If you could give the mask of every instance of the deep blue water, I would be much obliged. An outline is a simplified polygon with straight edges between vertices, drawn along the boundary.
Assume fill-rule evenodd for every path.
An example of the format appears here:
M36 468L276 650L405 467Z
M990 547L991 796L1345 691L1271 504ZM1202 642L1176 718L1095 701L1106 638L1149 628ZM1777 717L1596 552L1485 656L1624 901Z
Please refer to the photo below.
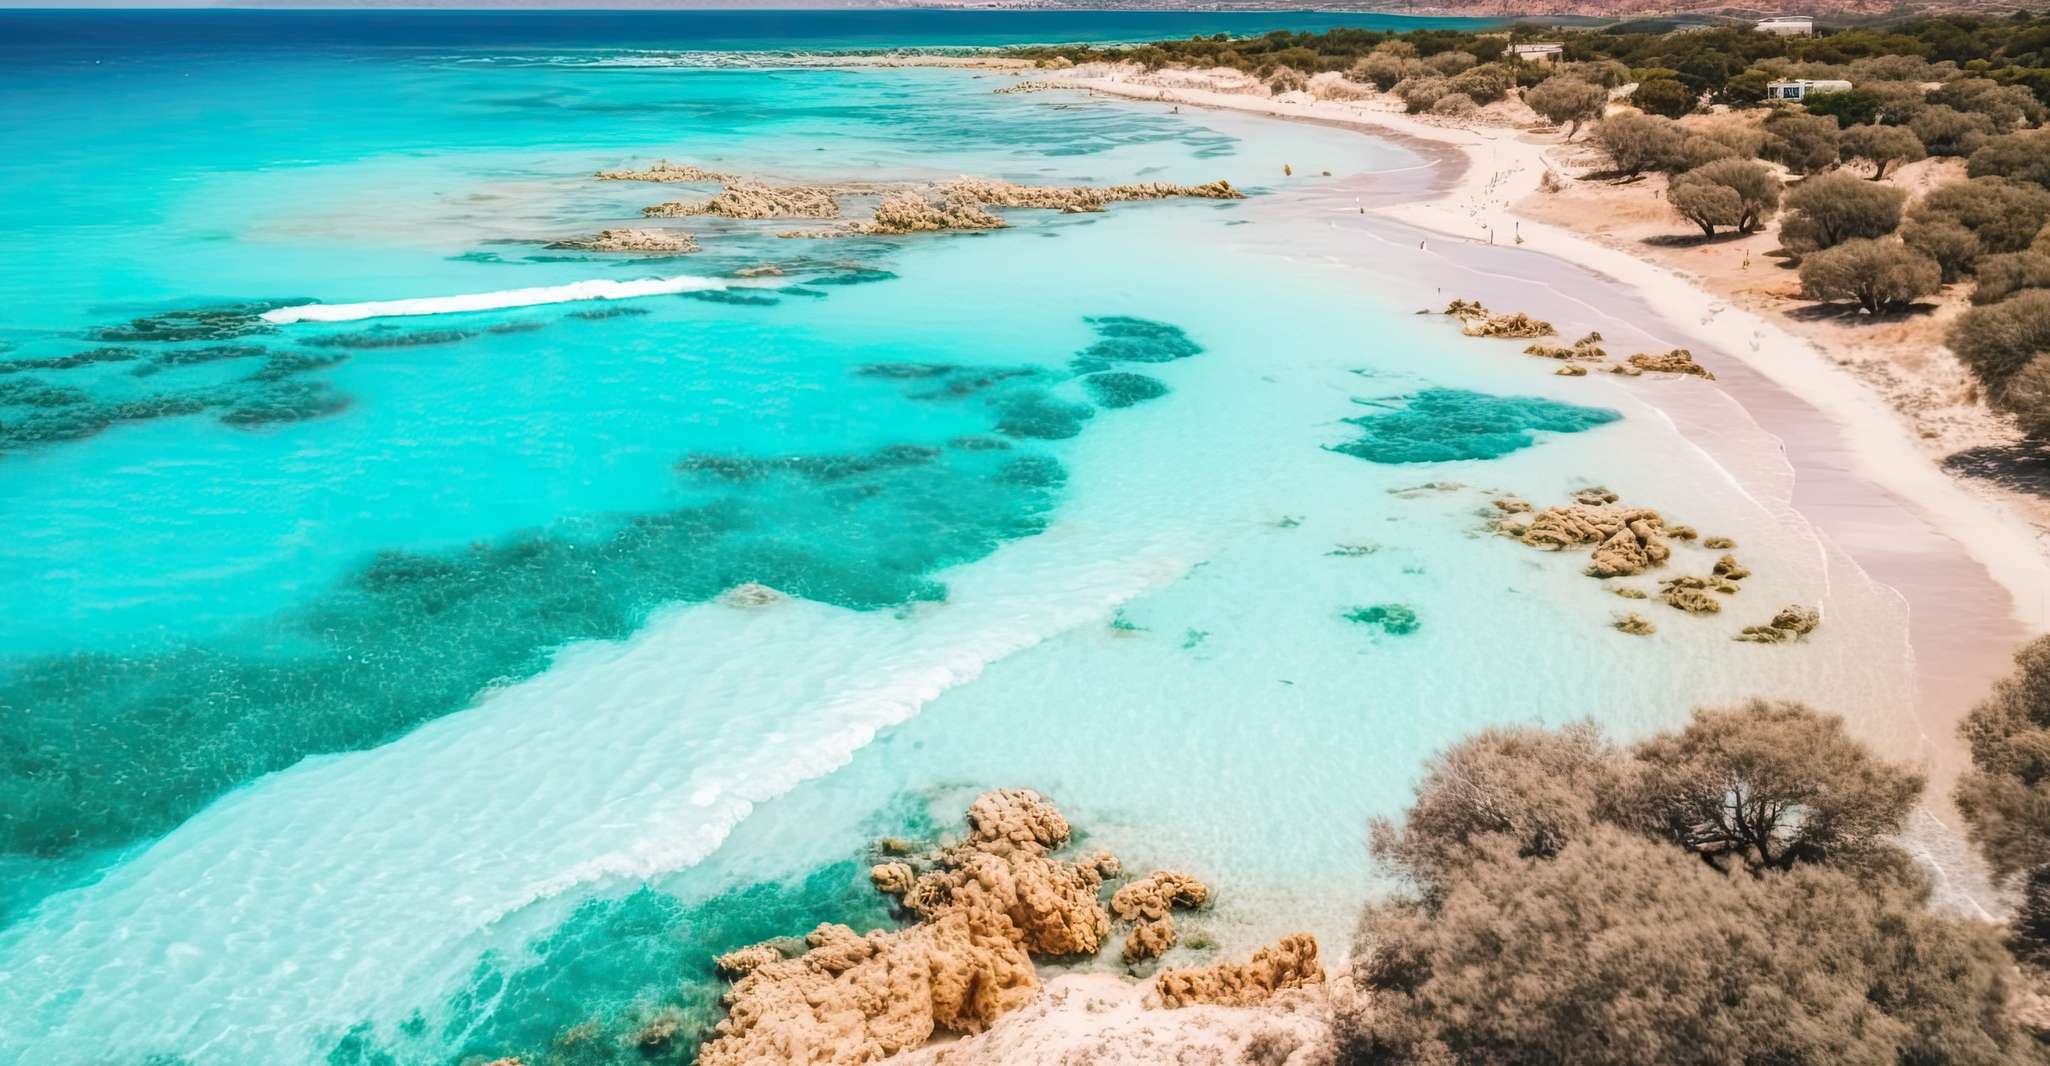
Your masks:
M243 52L253 49L355 49L458 50L545 47L552 51L575 49L804 50L965 47L1045 43L1137 41L1219 33L1254 35L1275 30L1320 31L1342 27L1384 30L1473 27L1490 21L1311 11L1238 12L843 10L623 11L397 11L139 10L81 11L43 9L0 11L0 54L28 52L42 59L85 56L105 50Z

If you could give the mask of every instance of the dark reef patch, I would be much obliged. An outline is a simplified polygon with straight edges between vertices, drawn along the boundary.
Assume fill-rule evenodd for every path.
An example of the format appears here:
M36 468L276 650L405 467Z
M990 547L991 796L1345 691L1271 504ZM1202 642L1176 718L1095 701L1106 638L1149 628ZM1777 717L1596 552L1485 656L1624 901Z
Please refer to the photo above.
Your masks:
M313 353L294 351L271 352L263 365L249 375L246 380L254 382L270 382L281 381L298 375L332 367L348 360L349 355L338 353Z
M574 311L565 316L572 319L592 321L616 318L645 316L652 313L648 308L623 305Z
M95 329L91 334L95 340L117 343L138 342L174 342L228 340L250 335L275 332L275 327L261 319L262 314L280 307L300 305L315 302L307 299L250 302L219 307L170 311L131 320L127 323Z
M13 406L44 408L61 407L90 402L90 395L82 390L66 386L49 385L37 379L0 380L0 407Z
M857 610L890 609L947 595L931 574L1043 529L1056 499L1052 459L1024 484L1009 452L975 452L906 444L859 455L741 459L687 464L689 504L674 510L581 523L575 536L537 531L443 552L390 551L294 610L226 634L129 652L93 651L0 661L0 851L51 857L115 845L167 831L222 793L311 755L368 748L472 703L478 691L535 675L566 642L628 637L659 607L708 600L741 583L760 582L794 596ZM104 421L109 408L83 409Z
M682 298L717 304L740 306L775 306L781 302L779 298L765 293L746 290L719 289L717 290L701 290L682 293Z
M1492 459L1533 445L1536 432L1574 433L1587 430L1621 419L1617 411L1575 405L1539 397L1497 396L1457 389L1433 388L1371 405L1385 408L1377 413L1344 420L1362 431L1360 439L1328 447L1332 450L1373 462L1391 464Z
M898 275L891 271L868 268L855 268L808 279L805 284L812 286L846 286L875 283L897 279Z
M1170 391L1164 383L1148 375L1114 371L1096 373L1084 377L1082 381L1095 403L1105 408L1120 409L1166 395Z
M1089 404L1061 400L1039 390L1020 390L993 397L991 403L996 415L996 428L999 433L1016 438L1049 440L1070 438L1079 434L1085 422L1094 415L1094 410Z
M387 325L381 325L362 330L307 337L301 342L310 346L362 350L384 349L448 344L470 339L478 335L475 331L452 329L410 329Z
M1170 324L1129 316L1101 316L1086 319L1098 335L1098 340L1076 355L1071 364L1077 373L1091 373L1110 369L1120 363L1163 363L1188 358L1201 353L1203 349L1189 338L1180 328Z
M302 421L339 413L350 405L350 398L321 382L282 382L231 404L219 417L223 424L245 428Z
M131 361L141 358L143 353L137 349L122 347L104 347L59 357L12 360L0 362L0 375L41 370L65 370L100 364Z
M1390 635L1405 635L1415 632L1420 626L1415 610L1407 605L1389 603L1353 608L1345 613L1346 620L1358 624L1377 626Z
M236 345L212 345L194 348L167 348L159 351L146 362L131 371L134 376L148 376L164 370L229 360L264 357L269 354L267 349L258 346Z
M478 1064L508 1056L539 1066L685 1066L694 1060L707 1030L725 1015L720 1000L729 985L712 968L716 956L830 921L862 931L897 926L885 898L868 881L868 856L848 856L785 881L765 881L702 892L691 891L687 874L678 883L584 901L558 925L513 951L487 951L463 985L443 1002L423 1007L387 1032L363 1022L342 1035L325 1060L331 1066L393 1066L398 1063ZM906 794L876 813L865 823L870 837L925 841L939 833L920 798Z

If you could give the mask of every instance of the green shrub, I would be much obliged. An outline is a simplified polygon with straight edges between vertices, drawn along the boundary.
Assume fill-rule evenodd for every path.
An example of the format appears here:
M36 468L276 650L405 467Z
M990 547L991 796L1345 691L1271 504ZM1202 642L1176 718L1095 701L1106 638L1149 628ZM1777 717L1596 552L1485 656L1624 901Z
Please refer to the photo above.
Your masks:
M2050 291L2028 289L1998 303L1970 308L1956 319L1946 332L1946 344L1996 399L2012 377L2038 357L2050 352ZM1960 807L1965 804L1960 793Z
M1392 91L1403 103L1406 111L1413 114L1427 111L1441 99L1452 92L1450 79L1433 75L1408 78L1395 86Z
M2025 289L2050 289L2050 254L2032 248L2023 251L1983 257L1976 264L1976 279L1971 298L1973 305L1996 303Z
M1801 102L1809 114L1835 117L1840 128L1847 129L1854 126L1876 122L1882 107L1882 100L1871 92L1854 88L1844 91L1812 94Z
M1876 238L1892 233L1898 227L1907 195L1904 190L1883 186L1842 173L1815 175L1794 186L1786 195L1785 204L1788 214L1781 227L1781 241L1788 250L1800 254L1831 247L1848 240Z
M2036 130L1990 138L1969 157L1966 173L1971 177L2006 177L2050 187L2050 130Z
M1681 216L1701 227L1705 235L1713 235L1717 226L1728 226L1747 233L1755 230L1773 215L1780 203L1780 182L1767 168L1755 162L1731 158L1717 160L1676 176L1669 186L1667 200Z
M1605 117L1596 127L1593 139L1603 152L1609 156L1617 171L1627 176L1634 176L1648 169L1664 169L1681 163L1684 138L1680 127L1669 119L1626 112Z
M1900 235L1907 246L1928 256L1939 265L1942 281L1948 285L1973 271L1980 254L1977 238L1970 231L1955 221L1947 218L1938 217L1927 219L1911 219L1902 226Z
M1981 146L1994 130L1991 120L1982 115L1968 114L1946 106L1932 105L1918 112L1908 123L1909 127L1922 142L1927 153L1936 156L1967 156Z
M1582 123L1600 118L1608 99L1608 91L1600 86L1576 77L1562 75L1551 78L1524 92L1524 102L1539 115L1554 125L1566 125L1569 140Z
M1835 117L1805 114L1790 110L1783 110L1773 114L1762 126L1768 137L1762 153L1764 157L1783 164L1796 174L1812 174L1838 164L1841 135Z
M2028 183L1997 177L1982 177L1942 185L1928 194L1911 212L1918 219L1947 218L1972 231L1984 255L2019 251L2029 246L2038 231L2050 222L2050 190Z
M1916 299L1935 292L1941 287L1941 269L1934 260L1894 240L1853 239L1802 257L1800 276L1803 297L1824 301L1852 300L1868 314L1904 309Z
M1477 104L1483 105L1496 102L1507 96L1515 84L1514 73L1500 64L1488 64L1473 67L1452 78L1452 91L1469 97Z
M1640 83L1630 96L1630 103L1649 114L1675 119L1694 111L1698 105L1698 98L1695 92L1674 78L1658 77Z

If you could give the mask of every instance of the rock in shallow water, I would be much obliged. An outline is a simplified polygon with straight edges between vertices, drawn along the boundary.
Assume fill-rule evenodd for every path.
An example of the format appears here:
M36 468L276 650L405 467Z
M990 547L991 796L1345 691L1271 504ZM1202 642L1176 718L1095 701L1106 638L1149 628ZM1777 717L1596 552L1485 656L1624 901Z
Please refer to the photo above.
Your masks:
M1126 372L1100 372L1083 377L1083 384L1098 405L1112 409L1125 408L1168 394L1169 388L1157 379L1146 375Z

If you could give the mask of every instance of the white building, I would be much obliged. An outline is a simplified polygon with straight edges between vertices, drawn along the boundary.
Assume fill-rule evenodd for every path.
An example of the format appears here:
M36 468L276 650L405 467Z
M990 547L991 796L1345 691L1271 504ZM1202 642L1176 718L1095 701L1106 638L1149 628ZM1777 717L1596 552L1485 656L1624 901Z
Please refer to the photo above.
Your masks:
M1848 91L1853 87L1850 81L1836 79L1796 79L1771 81L1768 85L1765 97L1767 101L1781 100L1790 101L1800 101L1814 94Z
M1759 20L1755 28L1759 32L1775 35L1790 36L1812 36L1814 32L1814 24L1811 16L1776 16Z
M1563 61L1563 43L1522 43L1510 45L1509 52L1513 58L1526 62L1555 64Z

